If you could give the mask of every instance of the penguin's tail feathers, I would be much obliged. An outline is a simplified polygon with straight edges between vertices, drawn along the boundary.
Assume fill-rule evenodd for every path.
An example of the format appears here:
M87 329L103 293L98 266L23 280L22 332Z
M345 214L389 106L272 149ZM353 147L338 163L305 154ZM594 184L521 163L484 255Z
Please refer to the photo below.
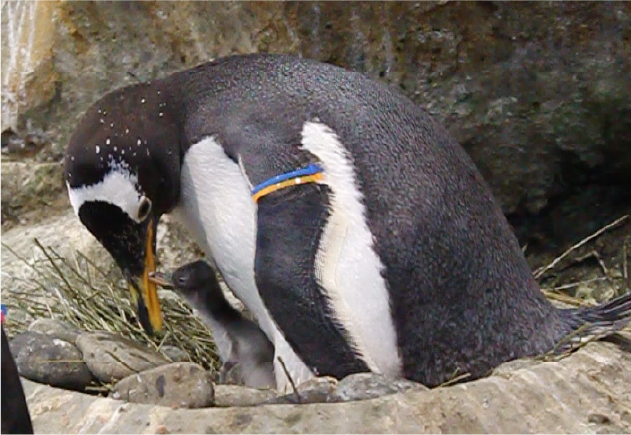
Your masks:
M568 316L568 321L571 331L565 343L573 347L583 342L591 341L605 337L621 330L628 326L631 321L631 292L630 292L602 304L587 308L571 309L564 310Z

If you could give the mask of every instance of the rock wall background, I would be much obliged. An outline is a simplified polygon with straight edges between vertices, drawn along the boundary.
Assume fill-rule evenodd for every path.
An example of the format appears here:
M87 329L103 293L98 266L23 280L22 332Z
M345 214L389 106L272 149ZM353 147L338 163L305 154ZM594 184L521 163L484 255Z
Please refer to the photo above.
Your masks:
M148 80L227 54L261 51L296 53L359 71L397 87L440 119L466 148L484 174L524 244L529 243L529 249L561 249L629 210L631 175L631 3L621 2L122 2L34 2L2 0L2 149L26 150L37 160L58 162L79 114L107 91L140 80Z

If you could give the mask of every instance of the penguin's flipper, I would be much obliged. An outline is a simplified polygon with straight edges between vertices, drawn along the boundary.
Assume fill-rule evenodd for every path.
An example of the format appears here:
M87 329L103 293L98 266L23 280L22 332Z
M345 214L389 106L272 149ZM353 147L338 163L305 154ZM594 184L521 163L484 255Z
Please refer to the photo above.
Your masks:
M328 375L340 378L352 373L369 370L364 361L358 358L345 338L344 327L334 320L330 301L315 279L315 263L322 234L328 216L329 192L326 186L310 182L296 184L270 193L258 199L256 252L255 259L255 279L261 296L269 312L298 356L318 375ZM271 174L271 178L278 174Z

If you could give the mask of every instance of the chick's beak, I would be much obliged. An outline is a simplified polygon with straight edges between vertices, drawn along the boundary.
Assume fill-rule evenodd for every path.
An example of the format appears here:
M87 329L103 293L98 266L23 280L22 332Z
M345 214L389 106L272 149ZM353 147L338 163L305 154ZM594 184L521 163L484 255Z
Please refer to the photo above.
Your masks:
M173 284L170 276L164 273L159 272L149 273L149 281L157 285L167 289L173 289Z
M162 330L162 319L160 305L158 300L156 283L149 278L155 271L154 236L154 227L153 222L149 222L147 229L144 269L141 277L135 277L129 284L129 288L133 299L137 305L138 314L140 323L147 333L151 335L156 331Z

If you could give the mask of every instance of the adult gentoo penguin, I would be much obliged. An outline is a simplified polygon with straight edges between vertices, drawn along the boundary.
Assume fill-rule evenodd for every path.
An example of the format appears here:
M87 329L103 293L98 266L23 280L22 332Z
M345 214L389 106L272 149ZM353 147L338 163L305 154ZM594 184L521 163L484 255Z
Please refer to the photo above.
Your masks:
M274 357L274 347L267 337L255 323L246 318L227 301L212 268L201 259L184 265L176 269L171 275L156 272L149 279L166 288L172 288L191 305L210 328L221 360L223 364L221 372L223 378L229 372L233 373L232 377L239 384L255 388L276 388L273 363Z
M81 221L115 258L138 298L139 317L147 329L160 329L161 317L155 287L147 277L154 269L156 225L163 214L170 213L187 227L231 288L256 318L296 383L318 374L339 377L367 370L411 379L433 386L465 372L474 380L505 360L547 352L584 322L595 319L613 330L630 311L631 294L601 309L558 310L540 292L512 230L471 159L446 130L409 99L363 75L330 65L287 55L257 54L226 57L152 82L125 87L107 94L87 111L70 140L65 160L65 174L70 200ZM281 366L275 366L277 387L286 391L288 383Z

